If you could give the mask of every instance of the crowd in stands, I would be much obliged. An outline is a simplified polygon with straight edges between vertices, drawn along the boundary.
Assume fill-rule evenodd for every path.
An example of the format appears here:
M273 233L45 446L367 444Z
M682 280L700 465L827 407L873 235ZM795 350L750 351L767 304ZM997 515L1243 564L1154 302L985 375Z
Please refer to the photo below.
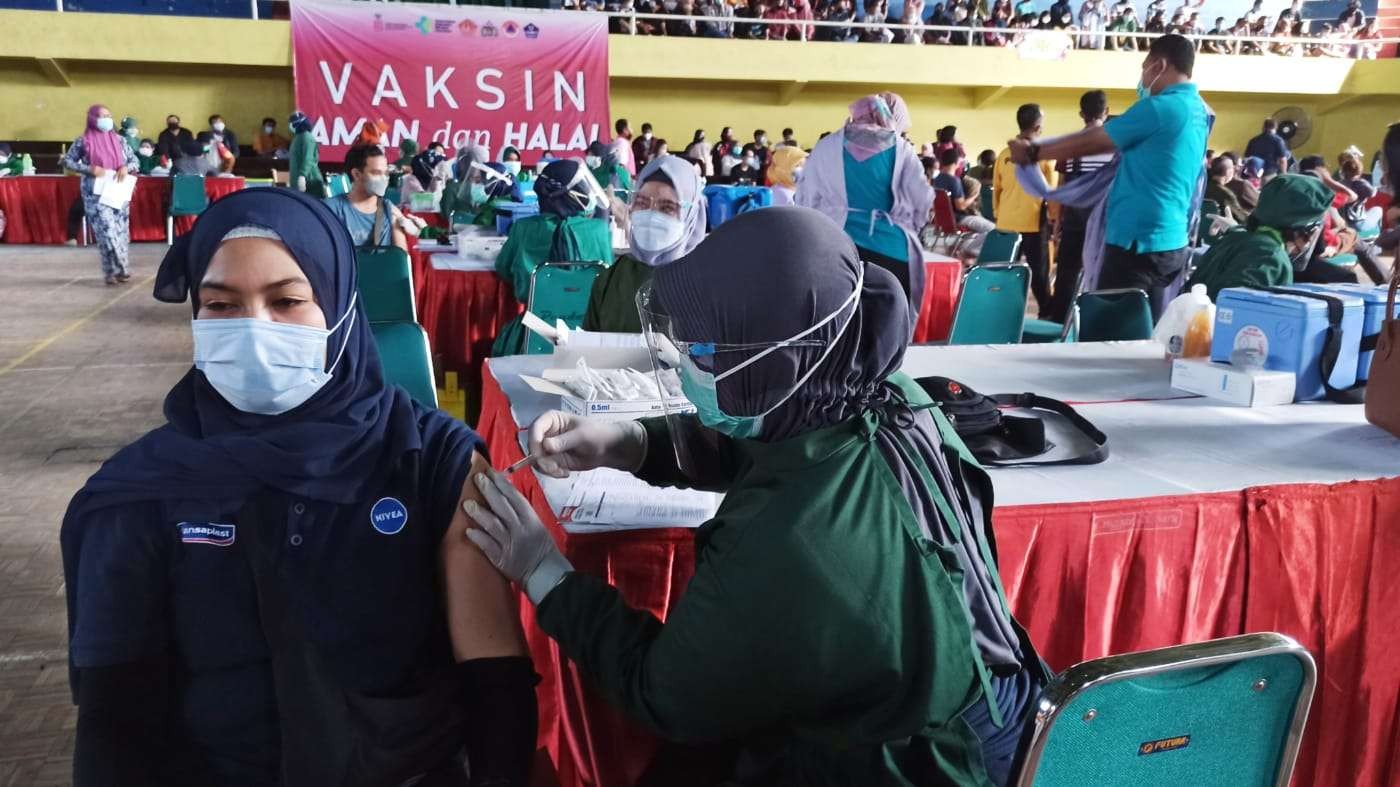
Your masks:
M1382 35L1375 18L1367 19L1357 0L1353 0L1335 20L1303 20L1299 0L1273 17L1263 10L1263 0L1257 0L1249 12L1233 21L1219 16L1211 27L1199 14L1205 0L1182 0L1168 16L1167 0L1151 0L1140 15L1133 0L1082 0L1076 11L1069 0L1057 0L1047 9L1038 11L1033 0L949 0L945 3L908 0L899 14L890 14L888 0L738 0L733 3L721 0L563 0L566 9L708 18L704 21L617 17L611 20L612 33L667 36L882 43L1014 46L1031 30L1060 30L1069 33L1075 46L1082 49L1146 50L1148 39L1134 34L1177 34L1209 38L1196 40L1201 52L1220 54L1258 54L1373 59L1380 53ZM1285 40L1275 43L1257 40L1262 39L1312 39L1309 43ZM815 21L837 23L830 26L807 24Z

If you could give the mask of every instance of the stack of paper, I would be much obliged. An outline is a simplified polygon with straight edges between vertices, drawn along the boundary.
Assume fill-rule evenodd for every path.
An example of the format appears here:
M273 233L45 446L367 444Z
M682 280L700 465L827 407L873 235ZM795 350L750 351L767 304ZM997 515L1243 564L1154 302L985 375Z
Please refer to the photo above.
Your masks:
M108 207L119 210L126 207L130 203L138 180L135 176L127 175L124 179L118 180L114 171L107 171L102 177L93 179L93 193L99 196L99 203Z
M558 521L569 532L586 532L657 527L696 527L713 518L722 498L719 493L654 487L628 473L607 469L570 474L569 479L555 479L536 473L552 509L558 512Z

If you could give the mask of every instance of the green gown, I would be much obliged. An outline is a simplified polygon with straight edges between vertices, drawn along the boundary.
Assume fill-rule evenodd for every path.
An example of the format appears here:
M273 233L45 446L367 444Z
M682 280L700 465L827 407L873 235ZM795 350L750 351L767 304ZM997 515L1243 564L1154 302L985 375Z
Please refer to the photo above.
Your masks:
M733 740L744 748L744 762L760 762L773 770L739 774L741 783L821 785L989 785L976 736L959 714L982 696L984 669L973 640L954 548L925 540L895 476L874 442L878 416L871 414L776 443L722 439L703 465L716 471L703 485L728 492L715 517L696 532L696 573L662 625L652 614L630 608L616 590L598 577L572 571L537 607L537 622L610 702L666 739L692 743ZM960 458L961 495L977 495L986 514L978 547L996 577L995 547L991 540L992 484L938 410L934 412L943 440ZM682 484L664 419L644 421L649 449L639 476L653 484ZM891 376L913 403L928 403L927 396L902 373ZM946 517L954 516L937 484L928 484ZM1028 664L1038 663L1024 632L1016 628Z
M289 187L296 189L300 177L306 177L306 193L318 197L326 197L327 193L319 166L319 145L310 131L304 131L296 134L292 142L289 154Z
M624 255L610 268L602 273L595 279L582 328L589 331L628 333L640 333L642 329L636 305L636 295L641 286L650 281L653 271L651 267L629 255Z
M8 173L8 176L20 176L24 174L24 165L22 155L12 154L8 161L4 164L0 164L0 172Z
M1211 299L1215 299L1221 289L1232 287L1270 287L1287 286L1293 284L1293 268L1284 247L1281 236L1272 228L1262 227L1256 230L1233 229L1220 238L1207 252L1187 285L1204 284Z
M612 194L619 189L628 194L632 191L633 181L629 172L620 164L614 164L610 167L601 167L595 170L590 170L597 182Z
M511 285L516 298L521 305L528 305L533 271L542 263L549 261L594 261L610 265L613 258L610 227L606 220L580 216L563 219L554 215L542 214L524 218L512 224L506 241L496 259L495 267L497 274ZM492 349L492 357L517 354L523 351L527 330L523 326L521 317L516 317L501 328ZM556 230L564 223L564 244L572 252L555 260L549 257Z

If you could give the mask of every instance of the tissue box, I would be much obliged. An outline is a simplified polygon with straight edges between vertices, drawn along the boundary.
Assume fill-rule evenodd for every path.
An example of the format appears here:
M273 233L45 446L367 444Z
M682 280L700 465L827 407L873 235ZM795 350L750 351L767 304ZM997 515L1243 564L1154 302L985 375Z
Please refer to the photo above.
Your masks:
M1265 369L1296 374L1296 401L1321 400L1325 395L1321 370L1321 359L1328 337L1328 305L1324 301L1301 294L1282 294L1247 288L1226 288L1219 293L1211 356L1213 362L1227 363L1236 348L1253 347L1266 357ZM1345 341L1331 380L1333 387L1346 388L1355 383L1359 342L1364 312L1362 299L1345 294L1329 292L1345 300L1342 328Z
M668 411L672 413L685 412L695 412L696 407L684 398L674 398L666 400L664 404L661 399L647 399L627 401L619 401L588 399L581 399L571 395L562 395L561 400L561 411L582 416L607 420L634 420L665 415Z
M1175 359L1172 367L1171 386L1177 389L1245 406L1256 407L1291 403L1294 399L1296 378L1292 372L1261 370L1244 370L1230 365L1210 362L1203 359Z

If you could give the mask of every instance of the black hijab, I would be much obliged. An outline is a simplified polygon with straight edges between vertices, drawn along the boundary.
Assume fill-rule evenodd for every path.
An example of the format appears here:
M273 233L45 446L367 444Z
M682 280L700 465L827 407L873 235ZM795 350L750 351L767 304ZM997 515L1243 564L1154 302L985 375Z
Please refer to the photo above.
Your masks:
M910 336L907 301L897 280L883 269L862 263L850 238L824 215L803 207L778 207L743 214L721 226L687 256L654 271L655 291L674 322L679 339L730 344L776 342L790 339L838 310L850 297L863 267L864 284L851 314L851 306L807 338L836 343L817 369L783 405L765 417L759 440L779 440L839 423L892 396L882 381L900 367ZM795 384L820 357L825 347L781 348L718 383L718 404L726 413L754 415ZM717 372L748 359L746 354L723 357Z

